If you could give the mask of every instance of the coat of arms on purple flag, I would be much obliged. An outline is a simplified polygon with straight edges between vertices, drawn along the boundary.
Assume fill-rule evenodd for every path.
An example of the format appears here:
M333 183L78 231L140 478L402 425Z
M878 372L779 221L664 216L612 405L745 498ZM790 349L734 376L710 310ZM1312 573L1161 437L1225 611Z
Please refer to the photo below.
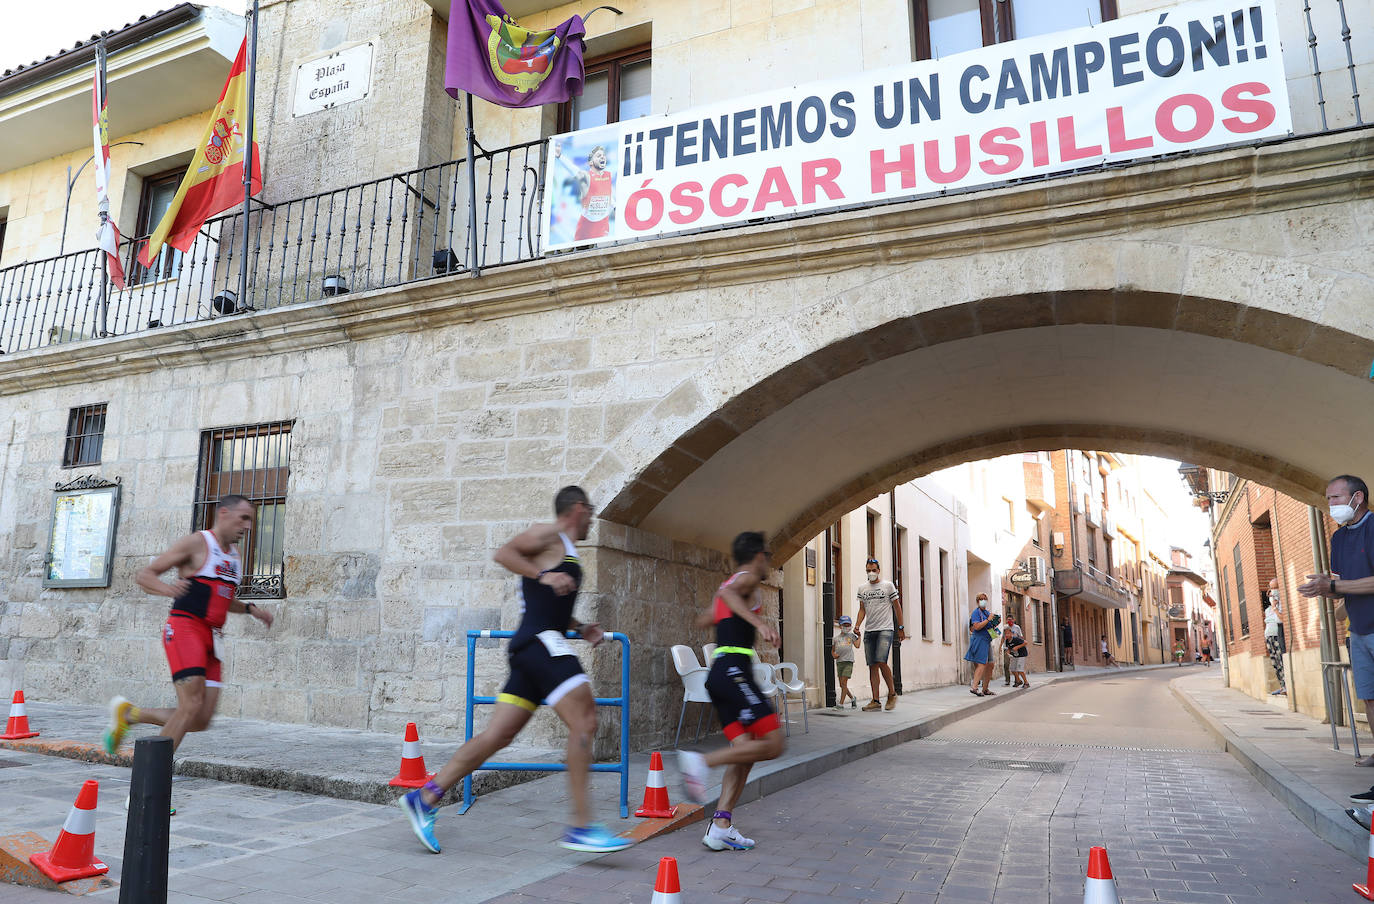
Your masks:
M497 0L452 0L449 21L446 75L446 88L453 97L465 91L504 107L524 107L563 102L582 93L584 48L582 37L585 32L582 19L576 15L551 30L532 32L517 25Z

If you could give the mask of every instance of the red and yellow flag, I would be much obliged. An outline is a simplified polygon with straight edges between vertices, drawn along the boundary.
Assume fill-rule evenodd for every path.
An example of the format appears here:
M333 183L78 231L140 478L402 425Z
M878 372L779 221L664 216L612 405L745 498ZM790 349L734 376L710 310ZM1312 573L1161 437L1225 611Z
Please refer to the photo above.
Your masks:
M204 222L210 217L241 204L243 200L243 166L248 108L247 42L246 37L239 50L217 105L211 113L195 155L168 210L140 253L139 260L146 267L151 267L164 243L184 252L190 248ZM252 152L251 193L261 192L261 155L255 141Z

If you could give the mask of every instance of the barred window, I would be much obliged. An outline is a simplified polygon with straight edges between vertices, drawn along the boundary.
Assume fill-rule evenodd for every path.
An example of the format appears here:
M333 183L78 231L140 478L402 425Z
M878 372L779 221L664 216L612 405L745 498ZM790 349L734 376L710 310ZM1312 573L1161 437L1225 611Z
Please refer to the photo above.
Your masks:
M290 456L290 432L293 421L202 431L193 530L209 529L213 525L217 501L226 496L236 494L249 498L255 509L253 524L239 544L244 570L239 596L243 598L285 598L284 575L284 530Z
M63 459L63 467L78 467L100 464L107 409L107 402L70 409Z

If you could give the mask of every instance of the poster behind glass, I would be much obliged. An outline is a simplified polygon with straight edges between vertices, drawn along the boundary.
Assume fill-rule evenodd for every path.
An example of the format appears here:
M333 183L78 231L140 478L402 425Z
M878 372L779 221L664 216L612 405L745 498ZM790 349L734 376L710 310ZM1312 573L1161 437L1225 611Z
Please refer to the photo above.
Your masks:
M110 585L114 536L118 515L119 485L90 489L56 490L55 495L51 532L47 551L43 585L47 587L105 587Z

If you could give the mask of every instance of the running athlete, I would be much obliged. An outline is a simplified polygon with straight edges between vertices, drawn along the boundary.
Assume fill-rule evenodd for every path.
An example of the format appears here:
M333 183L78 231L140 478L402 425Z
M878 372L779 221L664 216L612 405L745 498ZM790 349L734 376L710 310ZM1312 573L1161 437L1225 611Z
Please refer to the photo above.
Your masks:
M172 738L175 750L187 732L202 731L209 726L217 707L222 685L221 631L229 612L249 613L270 628L273 621L272 613L252 603L235 599L242 575L241 559L236 545L253 523L254 505L241 495L229 495L218 501L213 528L185 536L136 574L136 582L146 592L173 599L162 640L177 698L176 709L141 708L119 695L110 701L110 725L103 738L106 752L114 756L130 724L141 723L164 726L161 735ZM175 567L179 577L169 584L160 576Z
M607 169L608 157L605 148L599 145L592 149L588 156L588 170L578 174L578 184L580 191L582 210L575 232L575 240L600 238L609 235L613 196L613 177Z
M630 847L632 841L612 835L605 827L591 822L587 781L597 714L589 680L564 635L572 629L595 648L605 636L598 624L577 622L571 615L583 574L574 543L587 537L594 511L584 491L574 485L559 490L554 503L556 519L553 524L535 524L509 541L493 556L496 562L519 576L523 608L522 621L506 649L511 672L485 729L457 750L431 782L398 798L398 804L406 813L417 838L431 853L441 852L433 830L439 804L446 792L497 752L511 743L544 700L569 728L566 764L574 821L559 843L564 849L605 854Z
M732 552L738 571L721 585L710 607L696 618L697 628L715 624L716 649L705 684L730 745L705 755L689 751L679 751L679 766L688 797L696 803L706 803L709 768L726 765L718 804L702 844L715 851L752 849L756 842L741 835L732 823L732 813L754 763L779 757L785 745L778 718L753 681L754 642L757 634L776 647L780 641L776 630L761 620L762 602L755 598L755 591L771 567L762 532L744 532L733 539Z

